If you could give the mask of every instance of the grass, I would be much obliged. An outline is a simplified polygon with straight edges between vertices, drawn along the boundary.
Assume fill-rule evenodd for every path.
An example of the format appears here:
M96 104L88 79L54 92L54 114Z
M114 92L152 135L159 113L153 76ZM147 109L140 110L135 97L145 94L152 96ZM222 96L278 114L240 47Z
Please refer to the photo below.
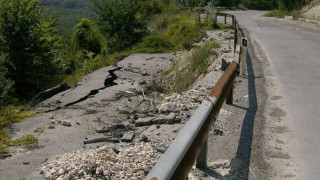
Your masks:
M23 121L25 118L32 117L36 114L32 113L25 111L24 112L25 106L8 106L1 109L0 110L0 154L9 153L8 146L17 146L24 145L33 144L37 143L37 139L33 136L32 135L28 135L16 140L12 141L11 138L10 134L5 130L3 128L14 123Z
M191 72L198 74L205 74L207 73L207 69L209 66L209 60L212 55L217 55L215 51L212 50L220 47L220 44L217 42L213 41L206 44L195 51L190 58L191 64L190 63L190 68Z
M213 41L208 43L201 47L196 50L195 51L189 59L189 65L182 71L178 73L177 74L175 80L175 86L174 90L177 92L182 92L187 90L196 80L201 74L203 74L207 73L207 68L211 65L210 60L212 56L216 56L217 55L214 49L219 47L220 46L218 42Z
M20 138L15 140L11 140L11 137L8 131L1 129L0 132L0 154L4 154L9 153L9 151L8 147L17 146L24 146L33 145L38 143L38 139L33 135L26 135Z
M164 77L168 75L173 72L176 68L176 64L172 65L169 69L164 70L161 75Z
M216 48L220 47L220 43L213 41L208 43L194 50L191 56L187 60L184 64L179 64L179 62L174 64L169 68L163 71L161 75L161 78L151 82L150 91L156 91L162 93L183 92L189 89L194 83L201 74L206 74L209 66L214 62L215 58L218 54L215 50Z
M34 113L32 113L25 111L24 112L25 106L8 106L1 109L0 110L0 128L2 128L8 125L18 122L20 122L26 118L31 117L32 117L36 114Z
M288 11L284 10L274 10L269 12L263 15L266 17L270 17L285 18L285 16L293 16L293 19L296 20L300 17L300 12L297 10Z

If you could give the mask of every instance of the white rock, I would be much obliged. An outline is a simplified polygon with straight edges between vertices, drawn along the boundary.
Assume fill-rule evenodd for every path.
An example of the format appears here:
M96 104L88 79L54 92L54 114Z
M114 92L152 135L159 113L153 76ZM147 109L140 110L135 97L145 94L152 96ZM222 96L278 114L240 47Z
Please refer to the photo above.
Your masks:
M60 175L64 174L64 170L62 168L58 170L58 174Z
M172 102L168 102L170 103L165 103L160 106L158 110L159 110L159 112L163 113L167 112L171 112L175 110L176 106L177 106L176 103Z
M285 19L288 20L293 20L293 16L285 16Z

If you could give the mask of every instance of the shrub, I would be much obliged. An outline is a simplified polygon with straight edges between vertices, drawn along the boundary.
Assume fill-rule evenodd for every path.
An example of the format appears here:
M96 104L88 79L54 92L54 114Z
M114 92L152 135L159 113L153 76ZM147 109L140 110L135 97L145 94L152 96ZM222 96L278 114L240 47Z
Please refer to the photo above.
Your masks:
M152 48L159 52L163 52L172 48L173 46L173 45L170 41L163 37L158 35L152 35L147 37L146 37L140 45L143 48Z
M160 0L145 0L141 2L140 7L141 5L140 12L143 16L147 16L147 18L150 18L150 15L155 14L161 13L165 6L163 2Z
M2 54L3 55L0 55L0 93L0 108L13 103L16 101L14 97L13 98L14 92L14 81L13 81L7 77L8 70L7 69L4 64L4 61L6 57Z
M75 50L82 50L89 51L95 54L96 55L100 53L101 52L101 48L105 41L103 37L98 30L94 28L94 25L92 21L88 19L82 18L78 24L74 27L72 37L72 45L74 46Z
M188 39L184 41L183 40L182 44L184 48L184 49L188 50L188 51L192 49L194 42L193 40Z
M203 36L204 32L200 26L198 26L189 20L178 16L179 17L174 17L171 21L170 26L168 29L168 30L165 35L165 37L169 39L176 44L177 44L177 48L182 47L182 43L186 41L193 44L195 42L197 42L201 40Z

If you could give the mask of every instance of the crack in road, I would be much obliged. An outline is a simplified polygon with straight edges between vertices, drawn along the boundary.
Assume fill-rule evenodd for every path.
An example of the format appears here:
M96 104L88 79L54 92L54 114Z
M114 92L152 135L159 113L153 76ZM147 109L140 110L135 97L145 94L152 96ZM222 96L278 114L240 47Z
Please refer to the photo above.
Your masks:
M86 100L91 97L99 93L100 90L103 90L109 87L111 87L116 85L118 84L114 82L118 77L115 73L115 71L117 71L121 69L121 67L117 67L117 68L108 71L110 75L110 76L107 77L104 83L104 87L103 87L96 89L91 90L89 94L81 98L80 99L73 102L71 102L63 106L63 108L66 108L73 105L81 102Z
M60 109L69 107L73 105L84 101L99 93L100 90L103 90L109 87L111 87L116 85L118 84L114 81L118 79L118 77L115 73L115 71L117 71L121 69L123 67L115 67L117 68L108 71L109 73L108 77L105 79L104 83L104 87L103 87L96 89L91 90L87 95L75 101L68 103L65 105L61 107L61 106L51 110L45 111L46 113L48 112L52 112Z

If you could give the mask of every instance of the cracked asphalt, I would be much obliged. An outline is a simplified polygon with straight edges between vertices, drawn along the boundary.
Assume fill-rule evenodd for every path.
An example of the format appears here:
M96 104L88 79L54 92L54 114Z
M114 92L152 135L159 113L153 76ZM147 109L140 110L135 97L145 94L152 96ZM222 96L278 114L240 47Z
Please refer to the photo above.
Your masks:
M106 143L98 143L90 145L84 145L82 142L88 139L97 137L95 130L105 125L114 124L127 120L126 114L122 111L133 111L140 108L142 100L139 96L142 92L146 82L152 79L154 75L169 67L174 56L173 54L135 54L124 59L117 64L117 67L105 67L83 77L74 88L62 92L42 102L34 109L39 115L15 124L8 128L15 138L25 134L35 134L39 140L39 147L33 150L21 149L13 149L16 153L11 157L0 161L0 180L19 179L44 179L38 169L42 164L56 155L71 152L75 150L86 148L95 148ZM63 126L60 121L69 121L73 127ZM49 127L54 125L54 129Z

